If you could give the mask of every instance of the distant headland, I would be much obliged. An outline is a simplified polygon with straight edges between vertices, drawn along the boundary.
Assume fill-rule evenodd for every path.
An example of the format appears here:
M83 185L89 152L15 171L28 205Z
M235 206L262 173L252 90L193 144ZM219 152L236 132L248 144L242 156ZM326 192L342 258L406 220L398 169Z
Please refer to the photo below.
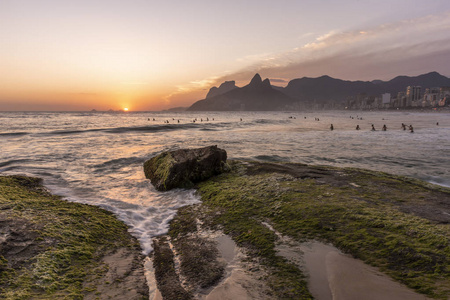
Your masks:
M234 81L226 81L218 87L211 87L205 99L197 101L189 107L187 111L251 111L333 109L382 109L419 108L450 109L450 78L435 72L431 72L414 77L404 76L398 76L388 81L375 80L371 81L347 81L330 77L325 75L317 78L311 78L305 77L291 80L286 87L272 86L268 78L263 80L259 74L254 75L249 84L242 87L237 87Z

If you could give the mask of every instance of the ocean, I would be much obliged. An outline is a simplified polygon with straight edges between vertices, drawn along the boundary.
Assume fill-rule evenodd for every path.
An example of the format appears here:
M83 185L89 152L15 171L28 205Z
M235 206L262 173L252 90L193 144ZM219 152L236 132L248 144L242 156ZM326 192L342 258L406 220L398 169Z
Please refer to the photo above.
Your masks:
M115 112L0 112L0 175L21 174L43 178L45 187L71 201L96 205L111 211L130 227L130 232L139 239L144 253L152 252L151 238L167 232L168 224L179 207L196 203L200 201L194 190L156 191L143 174L143 162L164 151L215 145L226 150L230 159L242 159L272 162L296 162L308 164L363 168L412 177L450 187L450 113L434 112L411 112L321 111L317 112ZM401 123L414 126L414 133L402 129ZM370 131L372 123L377 131ZM388 126L386 131L381 130L383 125ZM329 130L332 123L335 130ZM355 129L358 124L362 130Z

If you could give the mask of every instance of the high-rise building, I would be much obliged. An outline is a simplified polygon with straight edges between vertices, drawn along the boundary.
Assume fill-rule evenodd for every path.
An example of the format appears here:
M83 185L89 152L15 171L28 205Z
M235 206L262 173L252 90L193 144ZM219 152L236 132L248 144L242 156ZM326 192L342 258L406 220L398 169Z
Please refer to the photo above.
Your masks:
M421 99L421 87L419 86L408 86L406 90L407 106L417 105L418 103Z
M385 93L383 94L382 95L382 106L385 107L389 107L389 106L391 102L391 94L389 93Z

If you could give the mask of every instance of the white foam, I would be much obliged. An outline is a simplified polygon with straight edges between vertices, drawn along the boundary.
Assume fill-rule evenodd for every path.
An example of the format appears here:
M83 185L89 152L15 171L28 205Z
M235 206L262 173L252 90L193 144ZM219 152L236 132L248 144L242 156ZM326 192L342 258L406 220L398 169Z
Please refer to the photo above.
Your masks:
M184 206L201 202L194 190L177 190L159 195L161 201L150 201L152 207L135 205L122 209L115 207L113 212L118 216L118 218L130 227L129 232L139 240L144 254L147 255L153 250L152 245L152 238L167 233L169 228L169 223L174 217L178 209Z

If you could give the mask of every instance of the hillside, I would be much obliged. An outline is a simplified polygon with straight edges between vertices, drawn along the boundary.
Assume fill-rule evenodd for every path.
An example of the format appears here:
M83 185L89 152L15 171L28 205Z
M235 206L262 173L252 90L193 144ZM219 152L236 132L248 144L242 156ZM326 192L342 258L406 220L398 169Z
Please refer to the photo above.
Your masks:
M197 101L187 110L192 111L240 111L244 110L249 111L263 111L278 110L282 109L288 105L292 104L295 100L282 92L275 89L271 86L269 79L262 80L259 74L256 74L248 85L241 88L235 88L224 93Z

